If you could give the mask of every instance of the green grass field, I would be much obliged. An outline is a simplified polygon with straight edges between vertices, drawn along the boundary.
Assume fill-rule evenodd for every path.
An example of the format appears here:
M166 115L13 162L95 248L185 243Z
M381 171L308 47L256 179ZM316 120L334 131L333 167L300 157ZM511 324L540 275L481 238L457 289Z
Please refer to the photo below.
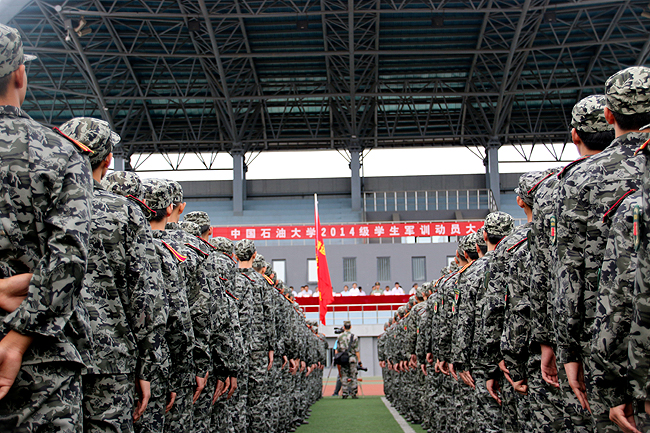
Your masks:
M312 407L312 413L308 420L310 424L301 426L297 429L297 433L338 433L346 431L381 433L402 433L403 431L381 400L379 396L361 397L355 400L330 397L325 397L317 402ZM411 425L415 432L420 433L425 432L417 425Z

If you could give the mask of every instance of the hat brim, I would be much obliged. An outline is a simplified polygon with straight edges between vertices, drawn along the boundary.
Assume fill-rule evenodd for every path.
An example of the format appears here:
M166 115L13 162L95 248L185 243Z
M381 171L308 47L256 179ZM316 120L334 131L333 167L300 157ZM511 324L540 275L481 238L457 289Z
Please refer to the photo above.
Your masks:
M23 62L29 62L37 59L38 57L34 55L28 54L24 54L23 57Z

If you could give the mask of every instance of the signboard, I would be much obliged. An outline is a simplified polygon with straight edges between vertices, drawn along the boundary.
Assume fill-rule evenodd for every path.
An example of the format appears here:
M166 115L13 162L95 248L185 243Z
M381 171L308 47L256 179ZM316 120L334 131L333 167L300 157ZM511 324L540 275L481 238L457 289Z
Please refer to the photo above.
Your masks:
M323 239L364 238L419 237L442 236L463 236L475 232L483 226L483 221L446 221L442 222L413 223L403 222L398 223L322 225L320 229ZM236 241L244 239L259 240L297 240L314 239L316 234L315 226L303 225L291 225L289 226L223 227L213 227L213 236L221 236Z

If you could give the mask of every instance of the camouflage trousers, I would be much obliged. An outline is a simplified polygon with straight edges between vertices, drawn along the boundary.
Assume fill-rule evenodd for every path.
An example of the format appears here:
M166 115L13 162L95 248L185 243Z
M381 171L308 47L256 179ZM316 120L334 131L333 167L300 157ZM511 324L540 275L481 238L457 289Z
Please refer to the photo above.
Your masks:
M356 362L351 362L346 366L341 366L340 374L342 386L342 396L356 396L358 387L357 376L358 375Z
M410 384L410 388L408 393L409 415L413 422L421 423L424 411L422 403L422 399L425 389L425 377L420 369L418 368L406 373Z
M82 396L81 365L69 362L49 362L40 364L28 365L23 364L14 383L9 392L0 402L0 431L21 433L34 432L62 432L67 433L82 432Z
M139 420L134 423L134 431L137 433L162 433L164 429L165 411L167 403L167 373L160 373L157 377L152 380L150 384L151 396L145 412Z
M253 433L270 431L271 425L269 416L268 393L269 373L267 369L268 363L268 353L265 351L253 351L251 354L251 359L249 371L248 384L247 418L248 424L248 432Z
M519 404L518 399L519 397L517 393L508 381L504 377L501 381L501 396L502 402L501 407L501 411L503 419L504 433L519 433L521 430L519 423L518 410Z
M585 380L587 388L587 393L591 410L591 414L597 433L613 433L620 432L619 428L616 424L609 420L609 408L600 395L599 391L593 380L593 368L595 368L590 357L584 359Z
M427 375L424 380L424 388L421 401L423 413L422 414L422 426L425 430L429 429L433 430L435 426L435 419L436 411L434 403L438 387L437 384L438 374L436 374L431 366L427 365Z
M541 354L535 354L528 358L528 390L531 418L531 423L530 432L539 433L552 433L565 431L565 425L563 413L563 402L562 395L559 389L554 387L543 380L541 372Z
M113 432L117 433L128 432L133 432L133 420L135 389L135 374L117 374L103 375L89 374L82 376L83 390L83 401L84 411L83 416L84 432L93 433Z
M475 426L473 410L475 403L476 394L474 389L467 385L459 378L457 387L456 388L456 394L455 403L457 418L457 423L460 431L465 432L474 431Z
M165 431L175 432L182 432L193 433L194 429L193 424L193 406L192 401L195 388L193 387L182 387L175 391L177 393L175 401L170 411L165 414Z
M439 387L435 400L436 413L435 422L431 424L435 426L434 430L440 432L453 432L457 431L455 407L455 395L458 384L450 375L446 375L442 373L436 373L437 380Z
M482 370L478 369L472 372L476 388L475 390L476 396L475 402L476 406L475 412L476 430L483 433L503 432L503 419L501 407L493 397L489 393L486 386L486 382L487 378L485 374Z
M212 398L216 389L217 380L213 375L209 375L207 383L205 387L202 391L198 399L193 405L194 415L194 433L211 433Z
M221 432L233 431L237 433L246 433L248 428L247 399L248 401L248 364L238 375L238 386L230 400L224 400L223 396L217 403L223 403L225 410L223 413L219 410L221 406L213 409L213 423L216 418L218 427L213 430ZM226 419L223 417L229 417Z

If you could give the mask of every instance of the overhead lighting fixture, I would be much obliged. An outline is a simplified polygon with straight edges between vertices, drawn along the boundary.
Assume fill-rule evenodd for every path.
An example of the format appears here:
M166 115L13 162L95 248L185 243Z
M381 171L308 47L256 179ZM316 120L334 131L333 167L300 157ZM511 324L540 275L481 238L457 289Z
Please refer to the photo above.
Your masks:
M87 22L84 17L82 17L79 22L78 26L74 28L75 33L80 37L82 37L92 33L92 29L90 27L86 27L87 23Z
M552 11L546 11L543 16L543 23L556 23L557 21L556 13L553 9Z
M296 21L296 25L298 30L307 30L308 28L309 23L307 15L303 17L298 17Z
M188 21L188 30L192 32L196 32L200 30L200 22L196 19L193 18Z
M431 22L433 27L443 27L445 24L444 20L444 16L440 15L435 15L434 17L433 15Z

